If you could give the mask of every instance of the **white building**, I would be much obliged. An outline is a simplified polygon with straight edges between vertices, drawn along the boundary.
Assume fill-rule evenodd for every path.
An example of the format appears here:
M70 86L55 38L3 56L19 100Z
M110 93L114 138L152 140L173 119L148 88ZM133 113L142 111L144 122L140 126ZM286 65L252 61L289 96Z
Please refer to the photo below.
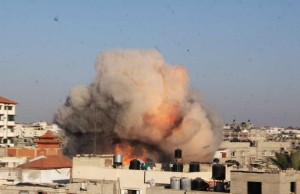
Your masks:
M16 105L17 103L11 100L0 96L0 145L9 146L13 146L13 140L12 140L15 136L15 134L13 132L14 127L15 125Z
M48 156L40 156L31 160L27 163L23 164L18 167L22 169L21 181L19 182L42 183L68 183L71 175L72 161L66 157L65 156L55 155Z

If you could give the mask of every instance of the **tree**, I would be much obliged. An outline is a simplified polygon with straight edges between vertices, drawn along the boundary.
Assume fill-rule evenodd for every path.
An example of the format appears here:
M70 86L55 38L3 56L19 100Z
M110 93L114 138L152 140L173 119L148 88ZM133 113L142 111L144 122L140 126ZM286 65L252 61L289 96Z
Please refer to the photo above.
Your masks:
M296 170L300 170L300 149L296 150L298 151L292 152L290 154L286 153L280 153L282 152L275 153L275 158L270 157L269 160L280 169L283 170L285 170L289 168L292 168Z

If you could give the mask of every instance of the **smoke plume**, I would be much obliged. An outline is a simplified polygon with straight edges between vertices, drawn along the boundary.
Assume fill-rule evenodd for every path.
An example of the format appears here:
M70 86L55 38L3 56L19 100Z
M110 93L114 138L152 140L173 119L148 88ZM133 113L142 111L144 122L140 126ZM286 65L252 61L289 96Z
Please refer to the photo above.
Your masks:
M178 148L183 150L183 157L185 161L210 161L222 140L222 123L218 116L203 102L198 92L189 88L188 73L183 66L168 64L157 50L139 50L131 49L125 50L117 49L101 53L97 59L95 66L97 73L90 86L78 86L72 89L64 106L60 107L55 116L54 121L64 130L67 137L64 153L71 156L80 153L92 153L95 145L97 154L114 152L116 145L120 146L124 145L131 147L132 152L146 152L148 156L161 161L167 156L173 155L174 150Z

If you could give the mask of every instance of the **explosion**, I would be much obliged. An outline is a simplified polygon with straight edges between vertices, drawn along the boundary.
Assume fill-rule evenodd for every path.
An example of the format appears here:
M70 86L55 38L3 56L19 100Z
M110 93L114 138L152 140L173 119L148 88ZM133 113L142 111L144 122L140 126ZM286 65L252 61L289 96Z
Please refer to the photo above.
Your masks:
M168 64L157 50L117 49L101 53L97 59L95 66L97 73L92 83L88 86L78 86L72 89L64 106L60 107L55 115L54 120L65 132L68 141L63 151L67 155L72 156L78 153L93 153L94 147L97 154L121 152L125 158L139 157L144 159L151 158L160 161L166 160L172 154L175 149L180 148L183 152L184 161L210 161L222 140L222 123L218 116L203 103L198 91L188 89L188 73L183 66Z

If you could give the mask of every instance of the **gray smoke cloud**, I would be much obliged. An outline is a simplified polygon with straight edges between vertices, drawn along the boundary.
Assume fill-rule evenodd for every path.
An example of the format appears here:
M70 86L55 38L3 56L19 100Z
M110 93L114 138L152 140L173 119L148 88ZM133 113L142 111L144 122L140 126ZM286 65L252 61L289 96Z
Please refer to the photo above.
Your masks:
M188 73L184 67L179 65L171 65L166 62L161 54L156 50L118 49L106 51L100 54L96 61L95 66L97 73L90 86L78 86L72 89L64 106L60 107L53 120L65 131L67 138L64 153L71 156L80 153L93 153L94 139L96 133L97 153L113 153L117 144L121 145L125 144L133 147L133 153L142 150L146 150L148 156L162 161L167 156L173 155L174 150L178 148L182 149L184 161L210 161L222 140L222 121L202 100L198 91L189 89Z

